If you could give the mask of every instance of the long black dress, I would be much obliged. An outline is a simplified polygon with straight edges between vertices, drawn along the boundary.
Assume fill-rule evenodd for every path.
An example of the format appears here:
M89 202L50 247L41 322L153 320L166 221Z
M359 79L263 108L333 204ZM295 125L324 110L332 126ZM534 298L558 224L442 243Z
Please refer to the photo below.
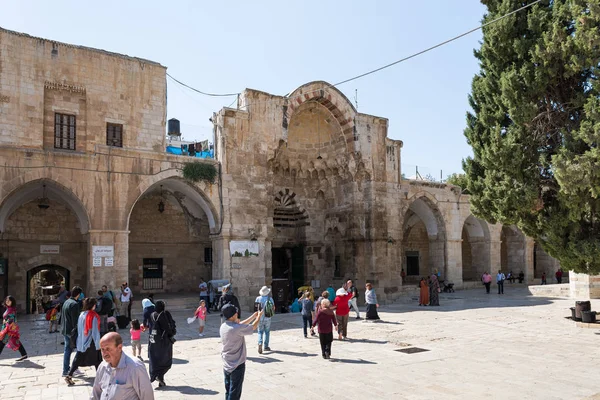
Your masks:
M148 349L149 359L149 368L151 383L157 379L164 380L164 376L172 366L173 352L173 344L170 339L174 334L173 330L174 326L173 320L170 313L166 310L160 313L154 312L151 317L153 324L149 339L149 345Z

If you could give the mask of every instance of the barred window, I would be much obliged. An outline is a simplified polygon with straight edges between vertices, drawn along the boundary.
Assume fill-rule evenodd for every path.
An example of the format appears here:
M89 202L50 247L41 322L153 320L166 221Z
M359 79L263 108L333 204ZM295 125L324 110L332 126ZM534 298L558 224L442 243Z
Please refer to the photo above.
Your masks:
M54 147L58 149L72 150L76 150L76 117L73 115L55 113L55 138Z
M119 124L107 123L107 127L106 144L109 146L119 147L123 147L123 125Z

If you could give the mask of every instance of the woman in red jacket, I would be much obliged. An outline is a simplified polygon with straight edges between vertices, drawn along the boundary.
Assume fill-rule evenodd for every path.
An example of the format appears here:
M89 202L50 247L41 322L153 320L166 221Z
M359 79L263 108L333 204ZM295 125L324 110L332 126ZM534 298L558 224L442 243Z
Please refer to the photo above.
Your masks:
M329 300L323 299L320 307L312 324L312 328L318 325L318 329L323 359L329 359L331 354L331 346L333 339L332 324L337 326L337 321L333 311L331 309Z
M350 309L348 302L353 298L353 294L347 292L345 288L339 288L336 293L336 297L333 304L336 308L336 314L338 325L338 336L339 340L347 339L347 330L348 320Z

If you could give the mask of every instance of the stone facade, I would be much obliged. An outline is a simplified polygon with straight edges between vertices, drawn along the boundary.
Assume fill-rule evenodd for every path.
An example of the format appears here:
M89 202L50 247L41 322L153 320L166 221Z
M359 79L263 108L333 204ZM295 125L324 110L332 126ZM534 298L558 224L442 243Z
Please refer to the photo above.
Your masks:
M219 168L219 180L213 184L188 182L182 178L182 167L190 158L165 154L166 82L165 67L151 61L50 41L0 29L0 251L8 263L8 273L0 276L0 290L15 295L19 304L27 303L28 276L39 269L59 267L68 272L70 286L78 284L91 294L104 283L114 288L128 280L136 297L149 292L195 292L199 278L231 280L244 308L249 309L260 287L280 278L297 286L314 283L322 288L352 276L361 288L366 280L375 283L381 303L395 299L421 276L439 271L442 277L460 287L477 283L482 271L522 270L531 282L541 269L557 267L546 257L534 256L534 242L513 228L491 225L472 216L468 198L455 186L401 179L401 141L388 139L388 119L357 112L342 93L323 82L312 82L283 97L248 89L240 96L238 109L225 108L213 115L216 160L199 160ZM114 251L114 266L94 266L94 246L111 246ZM258 256L232 257L230 244L249 240L258 245ZM110 140L109 127L121 126L120 141ZM43 253L41 245L60 246L56 254ZM400 277L401 268L411 272L404 283ZM158 270L162 266L161 280L149 276Z

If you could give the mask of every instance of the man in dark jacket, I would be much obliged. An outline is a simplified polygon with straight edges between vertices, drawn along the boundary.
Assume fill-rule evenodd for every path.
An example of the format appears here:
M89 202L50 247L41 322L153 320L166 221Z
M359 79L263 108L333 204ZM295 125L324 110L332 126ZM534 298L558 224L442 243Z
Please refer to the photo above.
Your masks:
M231 288L231 284L226 284L228 285L223 286L222 291L223 293L219 300L219 306L218 308L220 312L226 304L233 304L237 308L238 312L238 318L241 318L241 311L238 299L232 292ZM221 316L223 320L223 315L221 311Z
M64 346L63 369L62 375L67 376L70 369L70 359L72 351L70 344L70 337L72 330L76 328L77 326L79 315L81 311L81 304L76 300L82 292L82 289L78 286L74 286L71 291L71 297L65 301L61 311L61 333L64 339Z

